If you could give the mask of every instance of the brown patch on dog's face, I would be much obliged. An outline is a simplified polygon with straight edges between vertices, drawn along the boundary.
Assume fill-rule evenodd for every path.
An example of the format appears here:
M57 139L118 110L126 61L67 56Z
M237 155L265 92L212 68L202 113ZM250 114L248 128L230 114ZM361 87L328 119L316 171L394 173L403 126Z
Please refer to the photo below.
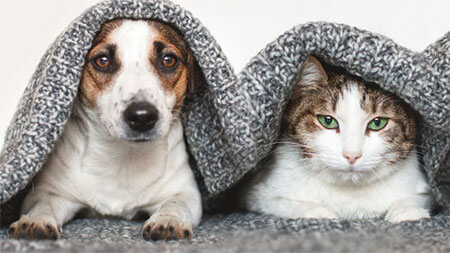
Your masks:
M188 88L192 91L194 78L193 76L194 66L194 58L192 53L183 39L181 34L168 25L155 21L150 21L149 24L153 28L159 33L154 42L153 43L153 50L149 54L150 61L156 70L163 84L165 90L175 96L175 105L173 109L175 111L179 109L183 104Z
M170 26L158 21L148 21L150 26L157 31L158 35L154 40L148 43L152 43L151 50L148 54L149 61L153 66L162 83L165 90L174 95L176 101L173 110L176 111L182 106L188 89L192 92L194 84L194 69L195 61L192 53L179 32ZM80 86L81 100L84 105L93 108L98 98L104 90L111 86L116 78L121 66L121 61L117 55L117 46L112 43L110 37L111 33L124 22L121 20L114 20L104 24L99 32L93 40L93 45L88 54L85 66L84 65Z
M192 92L193 81L197 75L193 75L196 63L192 54L180 33L170 26L158 21L122 19L105 23L93 41L93 45L86 58L86 63L83 69L79 97L82 105L94 109L98 120L102 123L112 137L132 141L147 141L159 138L165 135L170 131L173 120L177 120L180 109L184 102L188 88ZM145 112L150 117L136 117L140 112Z
M120 60L116 55L117 47L109 39L111 32L122 24L122 20L113 20L103 25L99 33L94 38L92 47L88 54L85 65L84 65L80 84L81 102L86 106L92 108L95 106L97 99L113 82L121 65Z

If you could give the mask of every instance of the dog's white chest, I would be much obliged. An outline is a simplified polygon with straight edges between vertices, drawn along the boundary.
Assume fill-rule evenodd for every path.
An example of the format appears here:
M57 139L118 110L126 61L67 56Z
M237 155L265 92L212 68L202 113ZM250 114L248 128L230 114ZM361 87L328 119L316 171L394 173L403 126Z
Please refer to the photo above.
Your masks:
M80 201L85 203L98 212L105 215L126 216L132 216L140 207L152 205L152 201L159 186L163 183L166 164L166 155L162 146L162 150L157 150L144 155L136 154L121 154L119 149L117 154L112 153L100 155L96 153L88 154L82 162L79 168L70 173L71 175L74 191L79 193Z
M163 178L162 171L165 167L163 159L155 157L152 161L148 160L149 164L146 166L139 167L135 164L129 164L129 166L118 166L115 168L105 167L106 170L111 169L111 172L106 171L102 174L88 174L80 178L78 185L84 188L82 194L85 201L94 209L98 212L105 215L124 216L133 216L137 209L147 206L151 206L155 202L153 199L156 191L161 182L157 182Z
M140 145L128 145L122 142L112 143L105 143L100 140L92 140L85 146L75 146L79 138L70 138L67 134L46 166L45 174L40 179L53 186L72 198L74 202L79 202L103 215L121 216L127 218L132 218L136 212L143 209L152 211L158 209L162 201L177 190L179 186L192 178L192 174L187 163L187 156L182 139L182 128L180 123L174 124L167 137L152 142ZM72 132L72 125L69 121L67 133ZM74 146L81 149L77 151L72 150ZM68 145L70 141L73 145Z

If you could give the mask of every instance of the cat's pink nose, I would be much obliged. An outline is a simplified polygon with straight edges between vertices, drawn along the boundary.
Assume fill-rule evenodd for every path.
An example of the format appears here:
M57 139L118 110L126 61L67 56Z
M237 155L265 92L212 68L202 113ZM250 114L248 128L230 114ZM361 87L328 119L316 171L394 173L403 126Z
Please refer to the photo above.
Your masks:
M352 166L356 161L357 160L362 156L361 152L344 152L343 155L348 161Z

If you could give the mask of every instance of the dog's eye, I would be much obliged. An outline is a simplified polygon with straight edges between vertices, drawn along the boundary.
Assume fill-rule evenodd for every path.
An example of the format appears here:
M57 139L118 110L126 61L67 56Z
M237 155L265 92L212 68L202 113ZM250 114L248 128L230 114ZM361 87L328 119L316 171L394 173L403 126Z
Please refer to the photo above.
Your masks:
M94 63L98 69L104 70L107 69L110 65L111 63L108 57L106 56L100 56L94 59Z
M171 68L175 66L177 63L177 57L175 55L171 54L166 54L168 55L164 55L161 62L163 66L167 68Z

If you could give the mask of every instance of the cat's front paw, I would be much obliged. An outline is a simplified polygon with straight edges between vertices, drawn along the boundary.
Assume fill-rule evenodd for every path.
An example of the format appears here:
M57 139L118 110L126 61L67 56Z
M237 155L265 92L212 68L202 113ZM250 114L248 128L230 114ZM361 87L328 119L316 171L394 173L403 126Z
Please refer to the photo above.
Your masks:
M193 237L192 227L191 224L183 220L179 217L174 215L164 214L159 214L157 213L149 218L145 223L143 227L142 234L145 240L170 240L185 239L189 239Z
M384 219L392 223L398 223L404 221L409 221L418 220L424 218L429 218L430 216L429 212L425 209L420 207L410 206L406 206L402 207L397 207L389 209Z
M315 206L304 210L303 214L302 212L302 217L307 218L321 218L334 219L338 218L336 214L332 211L322 206Z
M56 240L60 238L61 234L61 225L56 224L56 223L53 219L39 216L32 216L23 215L19 220L10 225L8 232L8 237L16 239L46 240L44 239Z

